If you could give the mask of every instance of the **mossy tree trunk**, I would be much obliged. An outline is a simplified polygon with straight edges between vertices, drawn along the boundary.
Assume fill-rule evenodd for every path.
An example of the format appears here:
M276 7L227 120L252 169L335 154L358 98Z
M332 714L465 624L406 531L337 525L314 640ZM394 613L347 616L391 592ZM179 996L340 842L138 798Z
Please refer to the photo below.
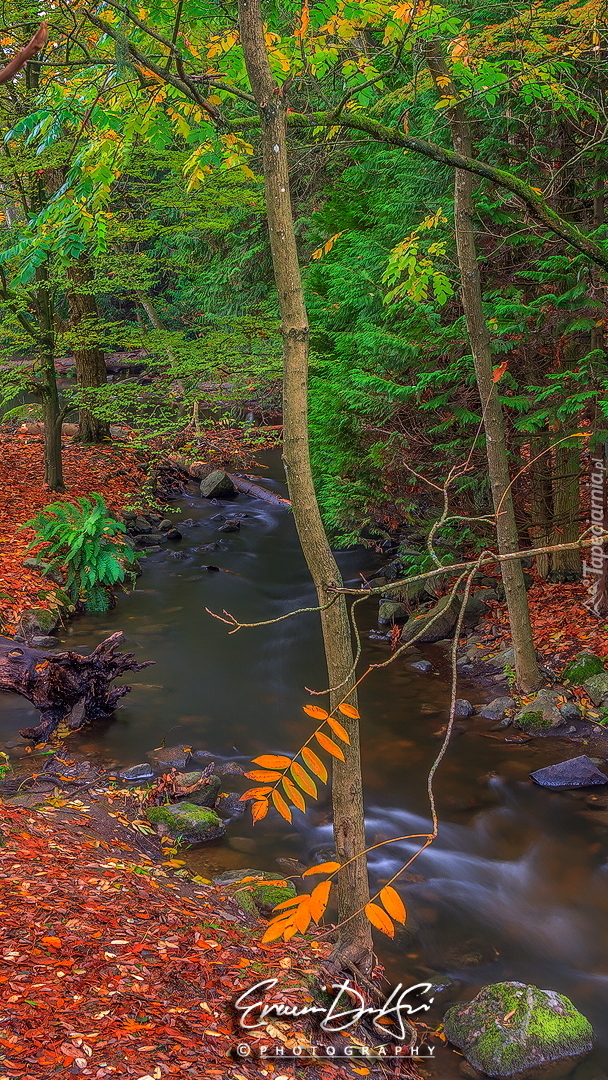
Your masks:
M69 265L67 273L70 283L68 298L72 330L80 331L83 341L74 346L78 386L83 389L100 387L107 383L107 373L104 353L95 339L94 326L98 319L98 309L93 284L94 274L86 255L82 256ZM83 407L79 408L79 428L78 441L85 444L99 443L110 438L110 427L108 422L98 418L88 408Z

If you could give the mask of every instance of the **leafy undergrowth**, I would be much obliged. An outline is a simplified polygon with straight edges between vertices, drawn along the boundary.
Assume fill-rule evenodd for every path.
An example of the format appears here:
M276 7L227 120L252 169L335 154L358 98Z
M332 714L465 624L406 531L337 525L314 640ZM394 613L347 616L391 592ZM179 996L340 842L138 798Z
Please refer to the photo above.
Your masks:
M583 583L561 584L548 584L538 580L528 593L528 598L535 645L542 657L543 663L559 675L570 659L582 649L588 649L608 661L608 645L607 620L597 618L584 605L589 597L589 590ZM483 621L491 623L496 636L492 637L492 643L497 649L511 644L510 631L506 606L493 604L493 614Z
M0 1079L38 1080L66 1075L161 1080L165 1077L252 1080L269 1076L277 1080L335 1080L373 1074L358 1062L353 1072L335 1063L297 1067L294 1061L260 1062L250 1059L234 1061L228 1054L246 1036L246 1043L311 1044L305 1021L274 1021L261 1030L261 1041L238 1028L232 1009L236 996L263 979L279 977L275 1000L301 1005L311 994L306 980L316 976L329 946L297 938L287 944L260 946L260 929L245 916L234 915L234 903L217 889L206 889L170 876L156 865L128 861L128 855L91 836L90 823L84 816L63 824L49 809L40 812L3 802L1 815L3 839L0 849L0 960Z
M56 497L42 481L43 469L43 445L41 437L0 433L0 503L2 507L2 533L0 537L0 604L4 618L3 631L11 632L21 612L30 606L49 607L45 596L53 587L39 572L22 565L33 534L30 529L20 530L20 526ZM141 489L143 478L136 456L123 443L84 447L63 439L64 474L66 490L64 498L70 499L95 492L101 493L110 509L117 513L126 503L130 492Z

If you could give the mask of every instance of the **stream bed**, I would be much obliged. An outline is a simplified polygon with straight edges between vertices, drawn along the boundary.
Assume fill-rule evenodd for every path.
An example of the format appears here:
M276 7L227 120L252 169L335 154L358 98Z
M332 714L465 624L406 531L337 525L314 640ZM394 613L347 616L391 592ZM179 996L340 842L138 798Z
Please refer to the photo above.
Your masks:
M503 744L465 721L440 769L435 786L442 829L438 840L409 870L422 878L400 886L408 911L408 925L393 942L382 938L380 957L391 983L426 980L457 983L445 1000L468 998L482 985L510 978L567 994L595 1026L599 1050L576 1079L605 1080L608 1070L608 827L576 793L556 794L534 786L527 776L531 770L587 751L567 740L535 740L529 744ZM317 616L308 613L277 623L229 634L229 627L206 613L228 611L249 622L272 619L294 608L314 604L314 595L289 512L245 496L219 506L199 498L194 485L174 509L197 524L183 529L183 540L147 557L134 593L122 595L111 613L77 616L60 635L63 646L87 652L109 634L122 629L127 649L156 664L126 680L134 687L112 721L74 737L69 745L123 767L145 761L149 749L182 743L213 752L215 760L246 764L259 753L292 752L308 737L310 721L301 708L310 699L303 688L323 689L323 662ZM434 646L424 651L437 670L421 675L406 658L369 677L361 688L362 750L369 842L430 829L425 776L441 742L437 734L448 716L449 680L444 655ZM324 794L305 816L296 810L291 826L274 813L253 829L249 813L232 821L223 840L193 849L184 858L202 876L245 866L280 872L276 858L296 858L308 864L315 852L332 848L329 800ZM7 694L0 696L0 741L9 739L37 716L27 701ZM388 879L413 851L413 840L374 851L369 864L373 883ZM354 584L376 564L372 555L359 548L338 555L345 580ZM361 614L365 660L385 659L389 646L367 638L376 624L377 606L371 599ZM265 483L284 494L279 453L259 454ZM444 1050L429 1073L443 1080L458 1076L458 1057ZM487 689L460 681L459 695L477 703L493 696ZM218 515L242 518L239 532L221 533ZM219 541L219 550L200 550Z

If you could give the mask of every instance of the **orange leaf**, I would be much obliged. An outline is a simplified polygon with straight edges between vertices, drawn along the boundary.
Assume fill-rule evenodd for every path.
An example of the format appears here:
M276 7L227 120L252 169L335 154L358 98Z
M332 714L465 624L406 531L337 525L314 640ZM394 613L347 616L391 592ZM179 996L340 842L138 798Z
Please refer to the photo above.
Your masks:
M326 908L332 885L331 880L327 880L318 884L310 895L310 912L312 918L317 924L322 917Z
M388 936L394 937L394 926L391 920L381 907L371 902L365 906L365 913L371 923Z
M407 917L407 912L400 896L396 890L390 886L385 886L380 893L380 899L389 915L398 922L405 924Z
M312 797L316 799L318 795L317 787L312 779L308 774L298 763L293 762L290 770L294 778L301 788Z
M303 812L305 812L306 808L305 800L300 792L288 777L283 777L282 784L287 795L294 805Z
M303 706L303 710L308 715L312 717L317 719L324 720L329 716L328 712L322 708L318 706L311 705Z
M282 817L289 822L293 821L290 809L281 795L277 790L274 790L272 794L272 801L275 807Z
M273 920L261 939L261 943L264 943L272 941L282 936L283 932L290 924L290 919L286 918L280 918L282 919Z
M272 791L272 787L268 786L258 787L249 789L241 795L239 801L245 801L251 799L258 799Z
M309 897L306 893L304 895L293 897L277 905L273 908L273 912L279 911L282 909L290 907L295 907L305 901L308 902Z
M327 723L331 728L335 735L347 744L350 744L350 738L344 727L335 719L328 716Z
M283 769L288 767L291 763L291 759L284 756L272 755L265 755L252 760L254 761L252 762L259 765L263 768L272 769Z
M355 719L360 719L360 714L358 710L353 706L347 703L341 703L338 707L339 711L344 715L350 718Z
M276 781L281 779L281 773L264 770L257 770L243 774L248 778L258 781Z
M301 874L302 877L311 876L324 873L332 873L335 871L340 869L341 864L334 862L326 862L309 868Z
M331 740L321 732L315 733L315 737L321 746L333 756L343 761L345 760L341 749Z
M301 755L308 766L314 774L320 778L323 783L326 783L328 779L328 772L323 762L312 750L307 747L303 747L301 751Z
M296 911L294 918L294 924L301 933L305 933L309 926L312 918L310 903L302 903Z
M267 799L255 802L252 805L252 819L253 823L262 819L268 814L269 804Z
M294 923L287 926L283 933L283 937L285 941L289 941L297 933L297 927Z
M44 944L53 948L58 949L61 947L61 941L58 937L54 936L46 936L41 939L42 944Z
M505 361L493 370L492 378L492 382L495 383L499 381L502 377L507 369L508 365L508 361Z

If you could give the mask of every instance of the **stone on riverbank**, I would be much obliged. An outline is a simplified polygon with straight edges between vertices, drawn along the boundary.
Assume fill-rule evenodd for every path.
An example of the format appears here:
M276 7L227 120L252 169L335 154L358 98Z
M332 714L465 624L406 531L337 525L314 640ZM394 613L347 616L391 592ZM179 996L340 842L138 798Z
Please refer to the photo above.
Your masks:
M182 745L178 745L173 747L162 747L147 753L147 756L154 768L161 769L167 771L172 768L180 769L184 769L191 753L190 747Z
M296 893L295 887L291 881L285 880L284 885L265 885L264 881L275 881L282 880L281 875L253 869L242 869L240 870L226 871L213 879L214 885L229 889L231 894L243 909L251 913L266 916L270 915L274 906L294 897ZM247 877L256 879L260 884L256 886L255 881L236 884Z
M211 775L207 784L183 797L186 801L200 807L214 807L220 792L222 782L219 776L215 775ZM197 782L201 775L200 773L188 773L180 777L180 781L184 786L192 784ZM192 777L197 779L189 779Z
M168 836L178 841L186 843L198 843L213 840L222 837L226 830L226 825L213 810L186 802L180 802L170 805L150 807L145 814L148 821L155 826L158 834Z
M533 700L521 708L514 716L514 724L521 730L532 735L543 735L565 723L559 707L561 695L554 690L542 689L537 694Z
M395 622L402 622L408 619L408 607L403 603L395 601L382 601L379 608L378 617L378 621L379 625L386 625Z
M494 699L485 705L480 711L480 716L487 719L495 721L501 721L505 716L508 710L515 707L515 703L514 699L508 696L502 696Z
M537 770L529 774L535 782L541 786L551 788L578 788L606 784L608 783L608 777L598 769L593 761L587 755L581 755L554 765Z
M555 992L516 982L504 982L484 987L471 1002L452 1007L446 1014L444 1028L447 1039L464 1052L473 1067L492 1078L508 1077L512 1080L531 1080L536 1076L552 1080L567 1073L577 1061L590 1052L593 1044L593 1030L588 1020L578 1012L568 998Z
M456 699L455 704L455 716L458 718L467 718L473 714L474 708L472 704L466 699Z
M585 690L595 705L601 706L608 702L608 672L604 671L585 680L584 685Z
M237 494L236 489L232 481L226 472L222 470L214 470L201 480L200 487L200 491L201 495L207 498L229 498L233 497Z
M118 775L121 779L129 781L135 781L151 779L154 775L152 767L146 763L141 763L120 771Z
M605 672L605 666L602 660L595 654L587 650L583 650L577 654L575 658L564 668L562 675L562 680L567 681L576 685L581 685L587 680L594 676Z

